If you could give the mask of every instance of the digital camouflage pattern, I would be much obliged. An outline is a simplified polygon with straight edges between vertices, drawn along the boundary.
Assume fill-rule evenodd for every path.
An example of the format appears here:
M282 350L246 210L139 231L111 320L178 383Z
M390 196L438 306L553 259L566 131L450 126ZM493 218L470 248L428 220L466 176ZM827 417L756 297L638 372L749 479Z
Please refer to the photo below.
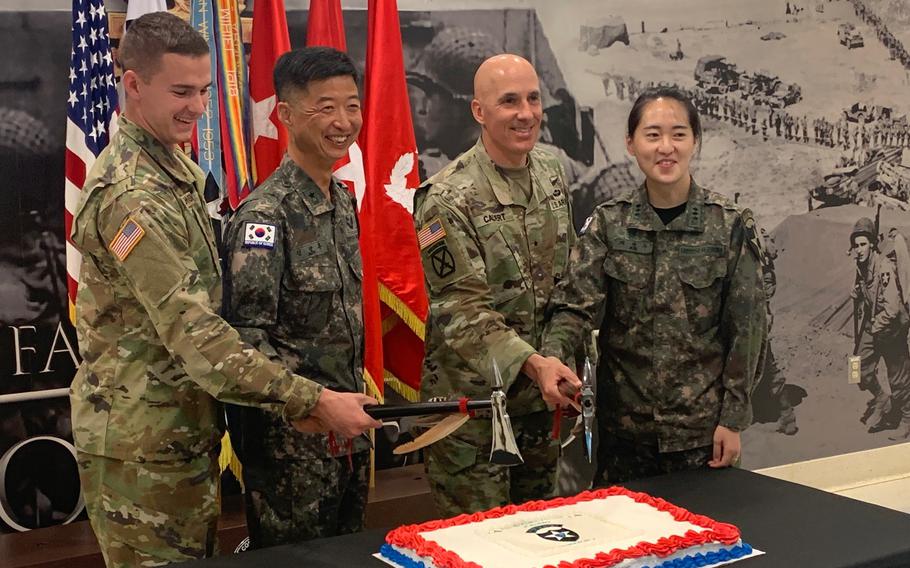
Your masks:
M250 544L254 549L363 531L369 479L369 452L361 452L345 458L332 458L276 461L276 467L259 469L268 491L248 488L245 496Z
M684 471L706 468L713 455L713 446L707 446L664 453L660 451L656 443L651 444L616 437L612 437L601 441L598 447L598 474L594 480L594 487L606 487L634 480Z
M145 131L121 116L118 131L96 161L86 181L73 222L72 239L84 256L76 305L76 328L83 361L70 389L74 442L81 456L88 454L129 462L190 462L215 451L219 445L218 400L263 406L290 419L303 418L316 403L323 387L294 374L243 343L238 335L218 314L221 298L221 271L210 222L202 195L203 173L181 152L164 147ZM132 222L144 231L127 255L116 255L109 247L120 231ZM171 543L157 539L151 530L141 537L147 549L169 554ZM123 491L122 498L138 502L139 489L128 480L107 480ZM120 523L147 523L139 512L116 520ZM179 501L186 513L204 508L203 502ZM92 518L98 532L112 519ZM214 473L203 481L214 486L218 477ZM187 475L199 475L188 467Z
M717 424L740 432L751 424L750 394L760 365L768 332L757 229L750 213L723 197L699 187L693 181L685 212L665 226L650 205L644 186L596 208L572 252L569 272L554 293L542 353L567 357L582 343L593 326L600 323L597 414L602 439L613 436L653 442L661 452L673 452L711 445ZM604 308L602 323L595 321Z
M319 187L287 156L277 170L244 201L228 223L226 233L225 317L247 343L293 371L336 391L363 392L362 264L358 246L358 224L354 199L341 183L333 180L331 188L332 201L327 200ZM304 434L288 429L279 418L251 408L244 418L244 434L252 436L250 450L263 446L275 459L331 456L326 434ZM251 226L274 227L273 245L246 244Z
M358 227L355 201L342 183L332 180L329 202L317 185L287 156L277 170L245 200L228 224L225 238L227 266L225 284L226 317L247 342L294 371L339 392L363 392L362 264L358 246ZM251 546L260 547L349 532L363 525L368 479L366 467L348 467L349 449L362 465L370 445L361 436L349 445L345 442L331 443L327 434L304 434L287 428L280 418L255 408L231 408L229 414L232 437L240 450L248 496L247 519L251 528ZM256 228L274 236L272 242L263 242L252 234Z
M429 317L421 398L488 398L492 390L494 359L502 373L509 414L518 425L517 417L538 413L549 415L537 387L519 371L526 359L537 351L544 325L544 312L555 284L564 276L574 235L563 172L557 159L536 147L529 155L531 193L527 203L521 189L494 165L480 141L474 146L419 188L415 200L415 219L429 297ZM491 469L479 444L489 444L489 435L479 421L470 421L450 442L444 441L429 447L430 476L437 488L449 487L454 470L440 466L456 449L450 447L459 439L478 451L465 450L457 475L479 480ZM499 480L511 476L513 488L525 476L539 475L529 466L519 466L492 477L489 486L498 486ZM483 502L484 484L467 483L459 485L467 492L473 489L478 509L499 505L499 501ZM528 463L534 450L524 445L520 426L514 428L523 457ZM543 451L555 470L555 454L547 444ZM551 493L552 484L538 498ZM437 500L446 498L437 491Z

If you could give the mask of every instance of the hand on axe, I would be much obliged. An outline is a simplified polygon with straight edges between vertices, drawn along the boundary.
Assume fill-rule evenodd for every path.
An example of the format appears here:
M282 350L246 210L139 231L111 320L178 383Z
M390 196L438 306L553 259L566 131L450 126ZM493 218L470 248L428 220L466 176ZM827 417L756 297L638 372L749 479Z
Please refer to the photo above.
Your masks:
M374 398L358 393L345 393L324 389L308 417L293 421L292 425L299 431L308 433L325 432L332 431L346 438L353 438L373 428L381 428L382 424L365 413L363 409L364 405L378 404Z
M522 367L522 371L538 385L543 399L551 410L558 406L566 408L571 407L579 408L575 398L575 393L581 389L582 383L574 372L555 357L544 357L539 354L535 353L526 360Z

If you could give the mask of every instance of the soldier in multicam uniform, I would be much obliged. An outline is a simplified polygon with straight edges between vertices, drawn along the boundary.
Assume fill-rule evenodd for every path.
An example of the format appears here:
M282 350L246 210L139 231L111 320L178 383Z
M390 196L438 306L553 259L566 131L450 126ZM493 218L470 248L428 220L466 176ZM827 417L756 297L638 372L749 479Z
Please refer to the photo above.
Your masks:
M563 276L574 235L562 169L556 158L536 148L542 114L538 78L531 64L516 55L499 55L484 61L475 74L472 113L482 129L478 143L422 186L416 194L415 219L430 302L426 356L421 391L422 398L485 398L491 395L494 360L502 374L512 423L525 464L509 469L487 463L492 438L490 421L474 420L427 450L428 474L437 507L441 515L453 515L552 495L559 447L551 437L552 415L545 404L571 404L559 391L560 384L568 392L581 386L573 371L554 358L545 358L537 353L545 308L554 285Z
M274 72L278 116L289 132L289 152L277 170L244 202L229 223L226 236L225 318L237 329L244 340L293 371L338 391L359 392L363 390L363 329L361 305L361 260L358 248L358 228L355 201L344 185L332 177L332 166L357 138L362 122L355 67L346 54L329 48L305 48L286 53L277 61ZM246 509L251 545L256 548L359 531L363 528L368 482L369 443L363 437L345 441L326 434L304 434L287 429L280 417L254 408L230 408L231 432L238 432L246 487Z
M877 231L871 218L859 218L850 235L851 251L855 258L857 270L852 297L854 301L854 354L859 356L861 361L860 389L869 391L873 395L860 421L869 425L870 434L893 427L890 414L894 408L901 414L901 429L890 439L903 441L910 437L910 354L907 342L909 321L891 261L876 249ZM880 358L885 361L888 384L884 384L877 371Z
M89 517L108 566L154 566L213 555L219 509L217 452L219 447L218 400L261 406L280 414L296 427L309 430L331 429L352 437L377 424L362 411L362 404L376 402L366 395L337 393L293 373L242 342L236 331L218 316L221 294L221 274L212 231L202 196L204 180L201 170L176 147L190 139L195 122L203 112L211 78L207 43L188 24L170 13L158 12L135 19L119 45L126 101L118 130L89 173L73 222L72 239L84 255L76 307L79 345L84 360L71 386L73 429L84 497Z
M599 323L598 416L600 438L596 484L610 484L640 477L705 466L722 467L733 464L741 452L740 432L751 423L750 393L764 350L767 328L758 236L752 214L724 197L696 185L687 168L702 133L696 110L684 95L674 88L660 88L643 93L634 105L628 121L627 146L647 179L641 187L595 208L572 251L569 270L552 295L541 353L566 358L582 343L591 327Z

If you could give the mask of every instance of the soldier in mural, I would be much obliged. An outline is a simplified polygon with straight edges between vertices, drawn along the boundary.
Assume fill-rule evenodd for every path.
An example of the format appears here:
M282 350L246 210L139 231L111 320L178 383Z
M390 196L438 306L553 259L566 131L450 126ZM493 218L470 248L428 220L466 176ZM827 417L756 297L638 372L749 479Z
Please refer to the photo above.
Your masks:
M480 129L470 115L470 103L473 93L473 74L482 62L499 52L492 38L485 32L452 25L440 31L419 55L415 63L406 73L408 84L416 143L419 150L420 178L424 179L436 173L476 141Z
M762 413L777 413L777 431L787 435L795 435L798 431L794 406L795 402L791 397L794 389L787 389L785 374L776 361L771 340L773 333L773 314L771 308L771 301L776 291L777 284L774 263L778 253L774 240L762 226L760 231L763 247L761 259L763 284L767 301L769 338L762 368L752 396L753 408L753 420L757 420Z
M859 388L873 394L861 419L871 433L893 428L892 408L902 415L906 412L908 392L910 388L910 354L907 342L910 324L894 263L877 249L878 233L874 222L865 216L857 221L850 235L850 243L856 264L856 276L852 296L854 304L854 354L861 358L861 375ZM878 372L878 363L884 360L887 379ZM905 427L896 437L906 438Z
M429 447L427 454L428 477L438 512L447 516L553 496L556 480L558 442L551 437L552 417L546 406L573 404L557 387L564 382L570 391L581 387L578 376L556 358L541 356L537 351L550 292L563 275L574 236L562 167L554 156L536 147L543 113L538 75L527 59L507 54L487 59L476 72L471 110L482 129L476 145L422 185L415 198L415 219L429 297L430 316L421 393L422 398L488 397L495 373L501 371L513 426L524 464L509 468L486 462L493 445L489 421L471 421L454 433Z
M245 341L298 374L338 391L363 392L363 362L362 273L355 202L345 186L332 177L332 166L355 141L362 125L356 70L348 56L331 48L303 48L286 53L277 61L274 72L279 118L289 131L289 152L277 170L246 199L231 219L226 232L225 317ZM306 434L290 430L282 417L256 408L229 407L231 433L243 461L247 520L252 548L258 548L361 531L364 524L368 486L369 442L363 437L348 440L324 433Z

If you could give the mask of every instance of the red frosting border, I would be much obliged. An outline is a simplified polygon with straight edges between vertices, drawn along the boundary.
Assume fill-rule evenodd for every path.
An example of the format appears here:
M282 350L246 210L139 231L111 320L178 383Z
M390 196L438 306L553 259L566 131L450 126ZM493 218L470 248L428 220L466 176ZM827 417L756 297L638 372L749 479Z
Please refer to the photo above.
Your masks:
M705 528L701 531L689 530L683 535L675 535L658 539L655 543L642 542L623 550L617 549L599 553L593 558L580 559L573 562L560 562L557 568L606 568L623 561L653 555L663 558L682 549L716 542L729 545L740 541L740 530L733 525L716 521L706 516L694 514L662 499L639 492L634 492L619 486L583 492L575 496L530 502L520 505L510 505L472 514L464 514L453 518L403 526L391 531L385 539L388 544L408 549L421 556L429 558L440 568L484 568L475 563L463 560L458 554L443 548L435 542L424 538L419 533L472 523L528 511L537 511L614 496L624 496L670 514L677 521L690 523Z

